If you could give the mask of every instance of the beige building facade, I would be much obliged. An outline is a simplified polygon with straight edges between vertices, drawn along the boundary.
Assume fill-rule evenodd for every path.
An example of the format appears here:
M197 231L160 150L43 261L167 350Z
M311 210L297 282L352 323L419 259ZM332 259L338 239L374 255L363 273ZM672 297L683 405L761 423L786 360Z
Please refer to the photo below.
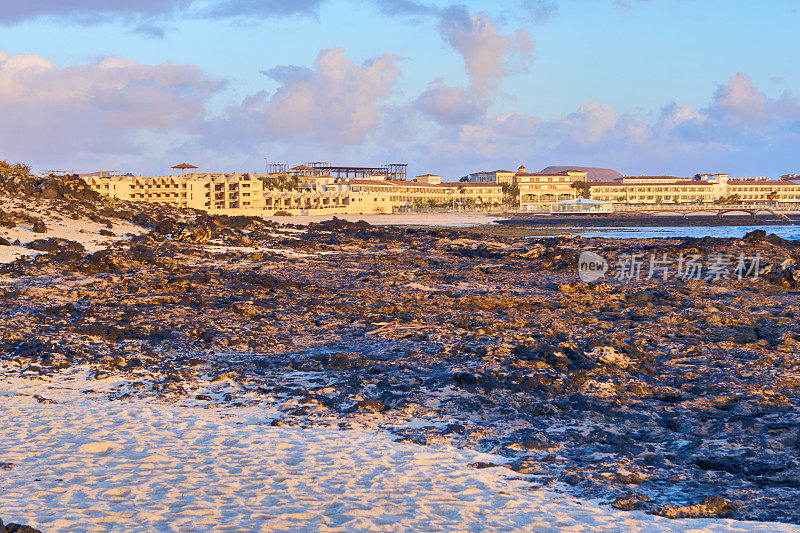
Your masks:
M506 184L510 185L514 183L514 179L517 172L505 170L496 170L494 171L484 171L468 174L469 182L474 183L491 183Z
M623 204L694 203L712 203L722 192L716 184L706 181L695 181L677 177L657 176L639 176L631 178L623 178L623 182L593 182L589 184L590 195L591 199Z
M177 176L139 177L123 176L87 175L83 177L92 189L110 198L129 201L138 201L194 209L221 214L246 214L264 216L280 214L303 215L348 214L370 214L389 213L423 207L457 206L478 209L498 208L503 202L502 186L495 183L476 183L442 182L441 176L429 174L418 176L415 181L387 180L377 176L370 179L340 181L321 175L293 176L299 178L294 186L278 187L275 176L264 174L237 174L192 173Z
M672 176L626 176L617 182L590 182L590 198L622 204L709 204L721 202L733 203L800 202L800 183L787 179L777 180L755 179L734 179L725 174L700 174L694 180Z
M526 167L521 166L515 175L514 182L518 189L520 207L527 210L548 208L551 203L568 200L573 200L581 196L581 191L573 184L587 181L587 172L575 170L555 173L528 173Z
M378 180L355 180L347 184L354 193L371 194L377 194L389 197L389 201L397 208L458 206L467 206L479 209L488 209L500 207L503 202L503 193L502 186L496 183L442 182L440 176L428 175L418 177L416 181Z
M185 173L181 175L147 177L119 175L110 171L82 176L92 189L110 198L174 206L222 214L246 214L262 216L321 214L375 214L439 207L491 210L501 208L506 200L502 181L448 182L434 174L423 174L412 180L390 180L378 175L363 179L339 179L302 166L287 179L270 174ZM800 179L788 174L780 180L730 178L727 174L703 174L690 179L673 176L625 176L613 182L588 182L588 195L590 199L622 204L684 204L800 202ZM585 191L578 185L587 183L587 172L575 170L553 173L529 173L522 165L514 175L512 183L517 187L520 209L541 211L548 210L552 203L581 198Z
M135 177L85 177L84 179L93 190L115 199L137 201L210 211L245 210L256 210L264 207L264 191L262 181L247 174L213 174L205 173L179 176Z

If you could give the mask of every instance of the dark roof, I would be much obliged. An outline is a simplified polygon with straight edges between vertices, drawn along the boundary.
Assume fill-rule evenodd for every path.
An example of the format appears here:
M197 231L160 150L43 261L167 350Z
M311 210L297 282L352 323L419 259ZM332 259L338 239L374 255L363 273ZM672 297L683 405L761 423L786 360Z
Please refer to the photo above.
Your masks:
M686 181L687 178L675 176L659 175L643 175L639 176L624 176L624 179L635 179L656 180L679 180Z
M563 172L551 172L521 173L517 173L517 176L568 176L569 174L565 171Z
M617 178L622 177L622 174L611 169L593 167L571 166L549 166L540 172L549 174L560 173L572 170L587 172L587 179L594 181L612 181Z
M200 167L198 167L187 163L181 163L183 164L179 164L172 167L170 168L177 169L187 169L192 168L196 169Z
M492 187L501 188L502 185L494 183L459 182L443 182L440 184L430 184L412 181L394 180L370 180L352 180L346 183L353 185L373 185L394 186L407 187L430 188L437 188L448 187L452 188L463 187L467 188L474 187Z
M599 186L605 187L610 186L623 188L628 187L636 187L636 184L627 184L620 182L606 182L590 181L589 184L590 187ZM712 182L695 180L680 179L680 180L667 185L709 185L713 184Z
M386 185L395 185L395 182L387 180L382 180L360 179L353 179L344 183L351 184L365 184ZM418 182L412 182L400 182L403 183L408 183L414 185L418 184Z
M787 181L790 184L794 184L789 180L777 180L755 179L737 179L735 180L730 180L728 183L729 186L736 185L775 185L780 186L787 185Z
M447 187L462 187L462 186L466 188L471 187L496 187L501 189L502 185L497 183L491 182L443 182L439 185Z

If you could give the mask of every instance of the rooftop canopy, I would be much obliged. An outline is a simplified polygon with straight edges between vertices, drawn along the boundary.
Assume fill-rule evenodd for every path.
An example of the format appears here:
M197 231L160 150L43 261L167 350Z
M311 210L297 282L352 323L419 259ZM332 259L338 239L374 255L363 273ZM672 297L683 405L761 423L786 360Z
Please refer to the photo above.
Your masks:
M550 204L550 214L592 214L609 213L613 212L613 205L611 202L579 198L577 199L558 202Z
M570 205L591 204L605 204L609 202L598 200L582 198L567 200L555 203L562 204Z
M182 163L171 167L173 176L175 175L175 169L180 170L181 177L185 174L188 169L194 172L189 172L189 174L194 174L199 167L186 163Z

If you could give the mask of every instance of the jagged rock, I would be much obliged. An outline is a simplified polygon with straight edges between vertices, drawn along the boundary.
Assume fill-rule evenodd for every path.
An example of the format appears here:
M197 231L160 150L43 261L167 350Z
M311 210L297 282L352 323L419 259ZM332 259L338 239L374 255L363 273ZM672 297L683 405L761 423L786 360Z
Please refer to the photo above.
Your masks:
M211 233L206 227L196 227L192 228L186 227L173 234L173 239L177 241L199 244L206 244L211 238Z
M358 409L362 410L366 410L379 412L387 410L388 406L384 402L377 398L370 398L357 402Z
M265 288L293 288L303 286L300 284L293 281L284 280L270 274L255 272L250 272L246 273L237 273L236 278L242 281Z
M464 230L412 230L336 221L306 229L300 226L272 228L257 219L198 215L195 219L166 207L148 205L125 215L156 227L169 218L173 238L154 230L68 264L47 256L0 266L0 293L0 356L28 375L49 375L65 365L90 364L94 376L139 375L124 394L173 398L188 394L218 402L275 402L288 425L339 427L363 424L381 427L421 444L451 444L505 455L511 468L556 482L563 472L573 494L615 502L619 508L661 510L665 514L726 512L702 500L725 486L725 499L747 494L747 506L731 503L730 517L799 522L797 449L800 408L796 393L800 368L800 303L768 280L673 281L649 280L580 284L571 258L590 244L608 258L634 253L760 253L776 273L791 270L794 245L736 239L662 241L494 238L483 241ZM72 208L84 219L107 220L113 214L76 201ZM222 254L195 235L210 235L229 246ZM256 254L230 246L255 243L265 251ZM224 393L197 389L211 379ZM23 223L32 223L16 212L8 214Z
M157 222L156 229L157 232L163 235L171 235L175 230L175 220L168 218L162 219Z
M113 341L126 337L127 332L113 325L95 324L86 325L75 328L75 332L99 337Z
M713 518L724 517L730 515L734 509L731 503L719 496L708 496L700 503L682 506L676 505L667 505L655 508L651 511L654 514L674 519L683 518Z
M68 262L77 261L83 258L84 254L80 252L74 251L62 251L55 254L54 258L58 261Z
M10 523L5 526L6 533L42 533L41 530L36 529L28 525L23 525L15 523Z
M766 239L767 235L766 231L762 229L757 229L752 231L748 232L744 235L743 240L751 242L758 242L762 241Z
M41 251L53 254L66 251L79 252L85 251L84 246L78 242L56 237L53 237L48 239L37 239L25 245L26 248L34 250Z
M128 259L111 249L107 249L93 253L85 267L90 272L94 273L132 268L136 263Z
M264 309L249 303L238 303L233 304L232 307L233 311L240 315L245 316L251 318L258 318L264 316L266 313Z
M130 217L131 222L140 226L147 228L156 228L157 222L153 216L147 213L138 213Z
M357 222L350 222L335 216L329 220L316 223L311 223L308 227L309 231L337 231L350 232L359 231L371 228L373 226L364 220L361 220Z
M632 495L618 498L611 504L613 508L626 511L643 510L649 510L651 507L651 499L646 495L634 494Z
M35 233L45 233L48 231L46 226L45 225L41 220L37 220L34 224L32 230Z
M102 196L93 190L78 175L60 176L50 176L43 178L30 175L30 170L23 165L12 168L7 168L0 172L0 191L13 195L41 197L47 199L64 199L99 200Z
M14 221L10 219L6 213L0 211L0 226L5 227L11 229L15 228L18 225Z

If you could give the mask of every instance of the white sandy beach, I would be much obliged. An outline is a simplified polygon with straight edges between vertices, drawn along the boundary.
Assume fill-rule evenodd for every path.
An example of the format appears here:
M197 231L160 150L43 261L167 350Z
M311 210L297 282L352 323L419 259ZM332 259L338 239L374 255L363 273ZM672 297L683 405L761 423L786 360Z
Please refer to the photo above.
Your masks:
M334 217L352 222L363 220L373 225L419 225L465 227L493 223L499 220L507 220L508 216L502 213L463 212L447 212L445 213L401 213L377 215L327 215L305 216L264 217L265 219L281 223L288 223L306 225L311 222L319 222L330 220Z
M3 472L0 493L3 520L31 524L46 532L101 531L117 532L224 531L563 531L760 531L799 532L800 528L784 524L711 520L671 520L638 512L628 513L547 490L526 490L525 479L503 468L474 469L467 464L474 461L503 462L499 457L443 446L421 446L394 442L390 435L362 431L270 426L276 413L260 408L209 409L138 401L110 401L100 393L109 383L84 380L85 372L66 373L51 382L20 378L1 371L0 424L3 428L0 461L17 465Z
M52 208L52 202L45 200L24 203L16 199L0 196L0 209L7 211L22 210L35 217L42 219L48 230L44 233L34 233L30 224L19 224L13 228L0 227L0 236L12 242L19 240L22 246L38 239L60 238L80 242L89 253L104 249L115 241L128 238L131 233L137 235L149 231L142 227L120 219L112 219L113 227L109 230L115 235L111 236L100 235L100 229L107 229L105 225L84 218L75 220ZM19 246L0 246L0 263L10 262L20 257L30 257L44 253Z

